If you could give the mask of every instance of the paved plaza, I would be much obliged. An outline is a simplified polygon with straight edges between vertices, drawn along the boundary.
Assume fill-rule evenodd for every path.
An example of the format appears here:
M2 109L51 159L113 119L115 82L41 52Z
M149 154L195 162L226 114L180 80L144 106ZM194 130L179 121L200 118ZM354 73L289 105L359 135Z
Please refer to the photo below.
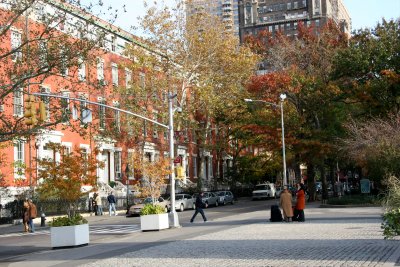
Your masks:
M199 223L189 224L185 227L209 227L215 225L226 225L225 230L210 233L187 239L165 243L82 265L86 267L110 266L114 267L121 266L214 266L246 266L250 267L259 266L400 266L400 240L384 240L380 229L382 209L377 207L331 209L314 207L306 209L306 222L278 223L271 223L265 219L270 217L267 211L260 211L227 217L206 223ZM239 223L245 221L249 223Z

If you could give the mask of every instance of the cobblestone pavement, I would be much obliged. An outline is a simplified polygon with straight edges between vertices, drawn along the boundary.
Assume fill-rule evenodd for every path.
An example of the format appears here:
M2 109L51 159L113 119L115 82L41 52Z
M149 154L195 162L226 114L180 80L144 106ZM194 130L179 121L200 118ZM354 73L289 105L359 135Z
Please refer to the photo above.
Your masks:
M203 225L195 224L187 227L204 227L216 224L226 224L227 229L222 231L203 235L193 238L168 243L97 261L83 266L87 267L112 266L164 266L230 266L347 266L400 266L400 240L384 240L380 226L381 221L380 216L381 212L380 208L357 208L339 209L328 209L312 208L306 210L306 223L272 223L260 219L258 223L246 224L232 228L228 218L214 221ZM265 213L253 212L249 217L266 218ZM231 221L239 218L231 217Z

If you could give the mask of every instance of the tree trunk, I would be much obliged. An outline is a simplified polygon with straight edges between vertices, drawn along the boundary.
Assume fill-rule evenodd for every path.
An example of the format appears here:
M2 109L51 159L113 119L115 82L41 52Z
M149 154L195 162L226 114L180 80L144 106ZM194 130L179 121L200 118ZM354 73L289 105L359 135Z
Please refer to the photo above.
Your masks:
M315 201L316 196L315 187L315 167L313 163L309 163L308 165L307 163L307 185L308 189L309 197L308 201L311 202Z

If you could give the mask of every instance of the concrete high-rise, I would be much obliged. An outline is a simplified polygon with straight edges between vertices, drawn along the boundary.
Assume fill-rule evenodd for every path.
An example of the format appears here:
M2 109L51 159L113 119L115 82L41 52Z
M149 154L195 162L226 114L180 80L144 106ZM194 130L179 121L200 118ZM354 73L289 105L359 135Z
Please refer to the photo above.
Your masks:
M254 35L263 30L267 30L272 33L280 31L288 36L295 36L297 33L297 28L300 21L307 25L314 24L316 31L321 27L330 19L337 23L343 32L350 34L351 30L351 20L348 12L342 0L240 0L239 5L240 37L242 42L246 35Z
M186 11L188 15L194 14L196 13L203 12L220 17L224 23L227 30L232 30L235 35L239 36L239 21L238 0L192 0L186 2Z

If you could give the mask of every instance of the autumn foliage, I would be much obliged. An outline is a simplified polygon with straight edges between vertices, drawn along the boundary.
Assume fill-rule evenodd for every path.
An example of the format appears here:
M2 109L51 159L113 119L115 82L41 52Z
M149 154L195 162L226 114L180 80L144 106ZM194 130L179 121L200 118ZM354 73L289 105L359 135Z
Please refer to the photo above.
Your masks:
M98 167L102 167L103 163L97 160L96 156L99 150L95 149L87 154L76 148L72 152L68 153L67 148L59 144L49 143L48 147L53 150L54 155L60 155L60 160L46 158L42 159L37 159L39 175L39 184L37 192L40 199L58 199L67 212L69 217L73 217L77 208L79 199L89 193L81 191L82 186L89 186L93 189L96 189L97 179L96 171Z

